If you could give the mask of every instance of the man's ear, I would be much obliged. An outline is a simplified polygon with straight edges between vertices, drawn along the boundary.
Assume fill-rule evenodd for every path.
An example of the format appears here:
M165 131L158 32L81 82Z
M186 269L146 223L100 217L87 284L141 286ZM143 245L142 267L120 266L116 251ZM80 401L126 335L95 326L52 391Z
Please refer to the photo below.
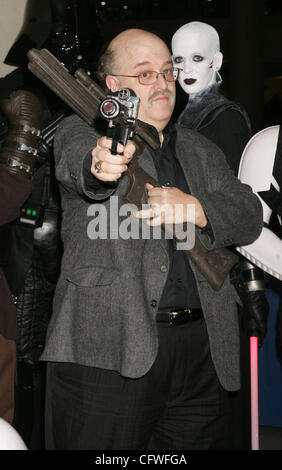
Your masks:
M119 90L120 88L119 83L117 77L116 77L112 75L107 75L105 80L106 82L107 88L113 92L115 92Z
M218 52L214 55L212 63L212 67L213 71L219 71L222 65L223 57L222 53L220 52Z

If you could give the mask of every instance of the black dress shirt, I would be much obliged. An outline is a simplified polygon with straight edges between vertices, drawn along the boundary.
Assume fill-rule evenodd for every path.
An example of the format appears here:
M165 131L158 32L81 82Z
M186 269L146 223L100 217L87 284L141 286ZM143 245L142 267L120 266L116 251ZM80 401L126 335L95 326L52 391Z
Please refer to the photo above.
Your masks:
M182 250L177 250L176 245L174 240L168 240L170 263L169 273L167 279L159 305L159 308L184 308L186 307L197 308L201 307L196 281L186 255ZM182 169L175 155L175 147L176 131L173 124L169 124L163 133L164 139L161 147L156 150L151 150L152 157L155 165L160 185L165 186L175 187L189 194L189 188ZM91 159L91 153L86 156L84 163L84 177L85 183L89 188L97 190L103 187L105 183L102 183L90 173ZM150 128L151 131L156 133L155 127L144 125Z
M167 279L160 302L159 308L176 307L182 308L189 307L200 308L200 300L194 275L187 258L186 254L181 250L177 250L175 240L168 240L170 263L170 267ZM175 187L186 193L190 193L189 188L182 169L175 155L175 147L176 131L173 124L169 124L163 132L164 139L161 148L151 152L158 176L158 179L161 186Z

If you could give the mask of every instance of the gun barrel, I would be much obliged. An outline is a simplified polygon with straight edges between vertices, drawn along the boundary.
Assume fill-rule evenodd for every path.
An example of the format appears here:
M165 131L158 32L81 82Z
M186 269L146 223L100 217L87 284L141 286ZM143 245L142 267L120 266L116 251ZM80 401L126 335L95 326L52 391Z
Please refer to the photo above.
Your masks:
M73 77L65 67L46 49L39 50L35 49L31 49L27 54L29 61L28 67L30 71L40 79L76 113L86 121L89 125L93 126L95 120L98 114L100 99Z
M33 48L26 54L29 60L28 69L44 83L72 109L77 114L91 126L93 126L96 118L99 113L99 108L102 101L106 98L106 94L94 80L82 69L78 69L75 73L75 77L72 76L62 63L58 60L46 49L39 50ZM158 137L152 134L137 122L137 126L135 132L154 149L158 148L160 144Z
M34 49L29 50L27 54L28 59L32 62L37 60L37 59L39 55L39 50L32 48Z

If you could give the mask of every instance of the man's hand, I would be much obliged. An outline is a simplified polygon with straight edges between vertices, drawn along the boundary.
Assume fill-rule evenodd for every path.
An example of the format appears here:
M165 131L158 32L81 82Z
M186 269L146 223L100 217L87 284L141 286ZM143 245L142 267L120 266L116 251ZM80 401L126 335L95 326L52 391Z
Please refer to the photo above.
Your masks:
M92 152L92 158L91 173L98 179L105 182L113 182L120 178L122 174L127 170L127 166L133 157L136 148L134 142L129 140L125 146L119 143L117 146L118 155L112 155L111 153L112 139L106 137L102 137L97 142L96 146Z
M151 207L149 209L141 210L135 214L137 218L150 219L147 223L151 226L156 226L163 223L170 224L174 224L186 222L192 223L202 228L207 224L207 220L201 204L194 196L187 194L180 190L174 187L155 187L148 183L147 182L146 187L148 194L148 203Z
M269 305L265 295L265 291L250 291L244 293L243 297L244 301L243 306L244 307L245 323L247 328L247 332L250 337L255 336L259 337L261 343L266 333L267 329L267 321L269 310Z

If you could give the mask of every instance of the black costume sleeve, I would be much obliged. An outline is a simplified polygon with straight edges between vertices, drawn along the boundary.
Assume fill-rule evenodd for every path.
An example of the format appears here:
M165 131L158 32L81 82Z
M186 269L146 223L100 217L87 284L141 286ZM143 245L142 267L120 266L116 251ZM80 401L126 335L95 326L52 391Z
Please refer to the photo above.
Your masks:
M251 136L245 120L241 113L233 109L227 109L218 115L217 118L216 126L209 126L206 128L201 129L201 133L211 140L216 143L219 148L224 152L227 162L236 176L238 172L240 160L245 147Z
M92 161L92 157L91 152L89 152L84 159L83 164L83 175L86 188L91 191L99 192L103 192L110 187L115 187L117 183L113 182L109 182L109 183L101 181L92 174L90 170L91 168Z
M5 224L13 220L19 216L19 211L22 204L26 200L30 193L32 188L32 184L30 180L28 180L22 176L13 174L9 172L7 168L0 164L0 202L1 200L0 209L0 225Z

